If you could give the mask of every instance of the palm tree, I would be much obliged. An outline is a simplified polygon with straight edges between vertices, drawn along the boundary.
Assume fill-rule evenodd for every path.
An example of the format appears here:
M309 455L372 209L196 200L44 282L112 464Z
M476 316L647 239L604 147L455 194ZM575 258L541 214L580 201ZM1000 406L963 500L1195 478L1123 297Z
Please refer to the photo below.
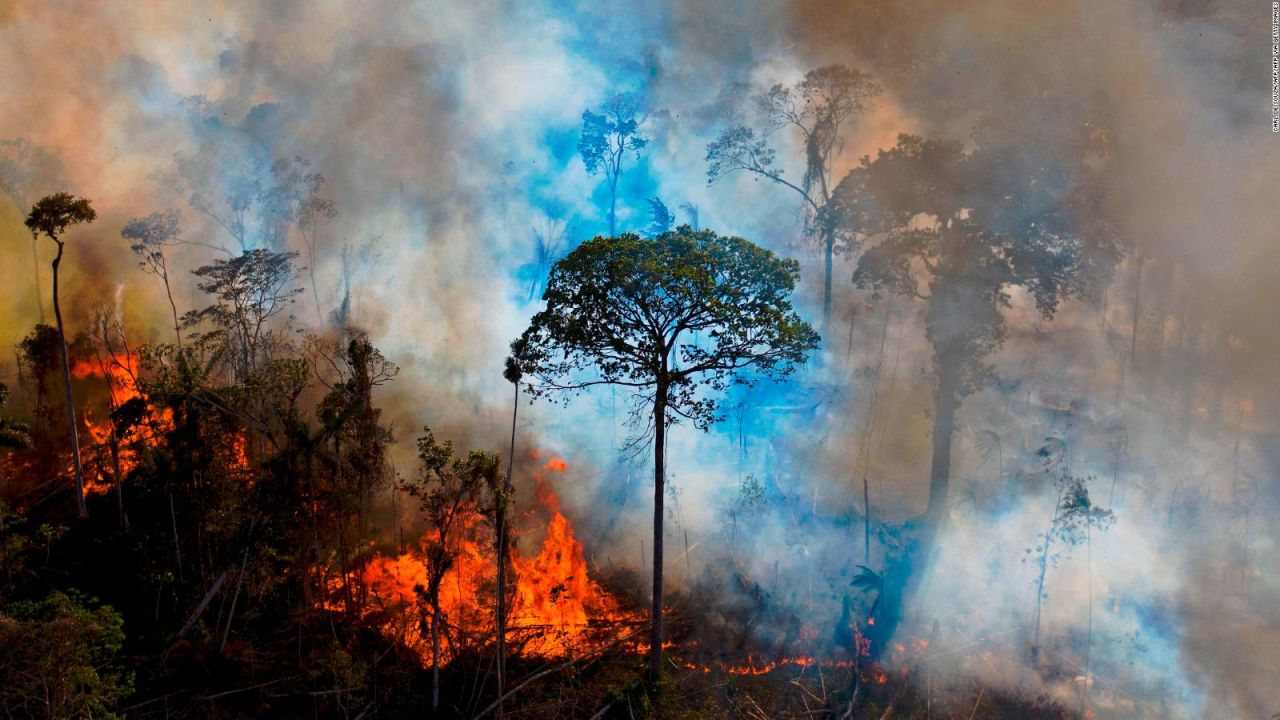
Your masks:
M60 192L43 198L34 205L25 222L34 239L43 234L55 242L58 251L52 263L53 278L52 295L60 348L68 422L73 453L73 460L78 512L81 518L87 516L84 494L84 484L77 429L76 413L70 378L68 353L63 320L59 300L59 270L64 251L64 242L61 238L69 226L90 223L96 219L96 213L87 198L78 198L66 192Z

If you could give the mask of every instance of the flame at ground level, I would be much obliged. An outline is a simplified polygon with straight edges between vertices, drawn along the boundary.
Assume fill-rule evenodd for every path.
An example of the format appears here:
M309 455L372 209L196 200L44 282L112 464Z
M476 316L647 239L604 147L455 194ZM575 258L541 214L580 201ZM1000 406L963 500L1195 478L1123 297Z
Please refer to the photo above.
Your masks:
M511 562L514 583L508 619L509 643L521 654L545 657L584 652L622 636L626 623L640 619L623 610L617 600L590 578L581 542L576 538L572 522L561 512L559 500L543 476L547 471L564 471L567 466L561 458L551 458L535 476L538 500L549 516L542 546L536 555L524 556L513 547ZM440 586L440 604L445 618L442 629L441 661L448 661L469 637L489 639L493 634L496 562L493 537L484 531L481 515L469 516L453 550L455 557ZM431 537L429 532L415 547L395 557L378 556L367 563L360 575L375 608L387 614L383 630L415 650L426 660L430 659L429 613L422 612L415 587L424 587L428 580L423 552Z

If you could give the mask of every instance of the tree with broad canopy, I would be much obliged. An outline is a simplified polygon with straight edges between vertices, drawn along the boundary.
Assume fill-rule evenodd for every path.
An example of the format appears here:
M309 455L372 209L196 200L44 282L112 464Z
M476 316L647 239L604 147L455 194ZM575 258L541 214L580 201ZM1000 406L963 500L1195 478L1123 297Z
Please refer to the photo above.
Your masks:
M957 411L963 398L985 387L995 376L988 359L1002 344L1007 334L1005 311L1012 307L1012 288L1024 290L1044 318L1051 318L1063 300L1105 285L1117 255L1113 230L1100 221L1088 176L1093 171L1082 160L1083 148L1073 156L1042 158L1035 144L1001 131L997 123L981 125L968 152L960 143L900 135L895 146L863 161L836 190L840 206L854 218L874 217L878 241L863 251L852 279L858 287L890 292L925 303L925 330L933 352L936 385L928 504L908 553L885 566L886 590L872 640L884 642L892 634L915 554L926 560L948 513L951 446Z
M566 399L599 384L630 388L637 399L632 420L651 422L654 458L654 516L652 618L649 678L656 683L661 677L662 616L663 520L666 430L683 419L704 430L719 419L717 393L735 383L751 385L766 377L777 378L792 373L819 341L819 335L794 311L790 298L799 273L798 264L739 237L724 237L707 230L694 231L687 225L648 240L633 234L596 238L581 245L554 266L543 298L547 307L535 315L526 331L514 342L506 374L510 380L526 379L528 391L536 397L558 394Z

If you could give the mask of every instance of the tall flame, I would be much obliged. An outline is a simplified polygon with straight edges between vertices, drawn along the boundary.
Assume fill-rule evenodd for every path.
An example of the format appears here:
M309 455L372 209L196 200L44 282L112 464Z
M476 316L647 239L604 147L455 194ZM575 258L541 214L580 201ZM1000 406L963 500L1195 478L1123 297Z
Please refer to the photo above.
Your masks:
M576 537L572 522L562 513L559 498L546 480L546 472L564 472L568 466L562 458L552 457L535 474L538 502L548 515L545 537L537 554L526 557L513 548L512 563L515 579L509 627L513 643L524 655L555 656L588 650L600 639L599 624L631 619L615 599L590 578L582 544ZM496 562L492 539L482 532L481 515L467 517L454 550L456 556L441 585L440 604L448 625L460 630L459 635L489 637L495 624L489 599L495 586ZM426 586L427 578L422 546L433 538L429 530L416 547L393 557L377 556L364 567L361 579L371 595L389 616L383 629L426 657L427 642L418 619L416 586ZM446 661L454 654L444 646L441 659Z
M143 420L133 425L120 437L114 436L111 418L97 419L93 411L86 409L81 417L87 431L85 492L91 494L107 492L113 485L112 477L117 474L121 482L138 466L140 448L155 444L157 436L173 426L172 411L166 408L159 412L148 402ZM72 375L79 380L97 379L105 382L109 398L108 411L112 412L129 402L143 397L139 384L138 361L132 354L123 356L113 355L104 358L78 360L71 368ZM113 442L116 455L112 456Z

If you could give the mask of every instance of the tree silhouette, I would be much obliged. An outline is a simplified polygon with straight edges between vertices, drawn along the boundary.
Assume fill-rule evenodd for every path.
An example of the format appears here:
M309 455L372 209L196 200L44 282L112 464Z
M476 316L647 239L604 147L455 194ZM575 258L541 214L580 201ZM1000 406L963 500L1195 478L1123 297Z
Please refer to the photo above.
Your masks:
M582 116L583 122L579 148L587 173L593 176L603 172L608 186L610 197L609 222L609 236L616 235L616 210L617 188L627 153L633 153L639 158L639 151L647 145L648 139L640 133L640 125L644 119L640 97L630 93L621 93L613 96L604 104L599 114L586 110Z
M67 345L59 298L59 270L64 251L64 243L62 237L70 226L91 223L96 219L96 213L87 198L78 198L66 192L61 192L41 198L32 208L25 222L34 238L42 234L53 240L57 247L57 254L52 263L52 296L59 341L68 421L72 446L78 512L81 517L87 516L84 495L84 484L78 436L75 405L72 393Z
M318 225L334 216L333 204L321 196L325 180L323 174L311 170L310 160L300 156L274 158L231 142L207 142L193 154L175 154L175 173L171 181L175 190L185 195L188 204L223 230L234 242L234 247L212 242L187 239L183 243L206 247L233 256L259 246L282 252L287 247L289 234L295 226L302 230L309 250L314 250Z
M598 237L578 247L554 267L543 299L547 304L513 346L507 377L523 376L534 397L557 393L566 399L598 384L631 388L636 398L633 421L651 421L654 461L653 583L650 676L655 683L661 676L662 615L663 519L666 432L669 424L684 419L703 430L718 420L718 400L712 395L735 383L750 385L762 377L780 377L792 372L820 338L793 310L790 298L799 270L797 262L783 259L746 240L683 227L650 240L629 233L618 237ZM756 372L739 374L748 367Z
M287 341L287 336L274 330L272 321L288 309L303 290L293 285L297 270L295 263L297 252L278 253L259 248L228 260L217 260L192 272L201 280L197 287L216 298L214 304L199 310L188 311L183 317L184 326L193 327L207 321L213 327L198 337L200 342L214 351L215 358L230 363L234 379L243 380L269 358L275 346Z
M121 232L122 238L132 241L131 250L141 258L139 264L143 271L156 276L162 280L171 309L174 330L178 347L182 345L181 325L172 292L165 253L165 248L174 243L180 236L180 211L172 209L162 212L156 212L144 218L136 218L128 222Z
M988 384L994 369L984 360L1003 343L1007 331L1002 310L1011 306L1010 287L1026 289L1044 318L1052 317L1062 299L1084 293L1105 277L1116 254L1107 235L1079 233L1076 217L1088 208L1071 171L1054 172L1010 147L979 148L967 155L959 144L902 135L894 147L862 162L869 194L898 225L887 228L881 240L864 252L852 279L858 286L897 293L926 303L926 332L933 350L937 382L929 502L924 518L934 527L943 520L947 506L950 453L955 414L961 399Z
M675 216L659 196L653 196L646 201L649 206L650 222L646 229L644 234L651 237L670 231L675 223Z
M909 587L919 578L914 568L925 567L948 511L951 450L956 414L962 399L990 383L995 371L986 361L1007 336L1003 311L1011 306L1010 288L1021 288L1032 298L1043 318L1052 317L1062 299L1082 294L1106 280L1115 257L1115 246L1105 229L1091 227L1092 198L1082 191L1083 164L1046 163L1024 145L987 133L977 136L978 148L967 154L960 144L902 135L895 146L855 170L856 182L874 203L879 219L888 220L877 241L863 251L852 279L856 286L891 292L925 303L925 330L932 349L936 382L928 505L900 555L886 562L886 600L872 640L874 648L883 648L893 632Z
M866 110L882 90L866 73L839 65L831 65L811 70L793 86L776 84L755 99L764 124L760 130L740 123L727 128L708 146L706 155L708 184L736 171L749 172L795 191L802 198L805 208L805 233L817 236L824 260L822 325L827 330L831 308L833 264L837 240L834 223L824 221L824 211L832 195L832 162L843 146L844 133L852 119ZM776 152L769 142L769 135L788 128L798 132L804 148L805 173L797 183L785 178L783 170L775 165Z

